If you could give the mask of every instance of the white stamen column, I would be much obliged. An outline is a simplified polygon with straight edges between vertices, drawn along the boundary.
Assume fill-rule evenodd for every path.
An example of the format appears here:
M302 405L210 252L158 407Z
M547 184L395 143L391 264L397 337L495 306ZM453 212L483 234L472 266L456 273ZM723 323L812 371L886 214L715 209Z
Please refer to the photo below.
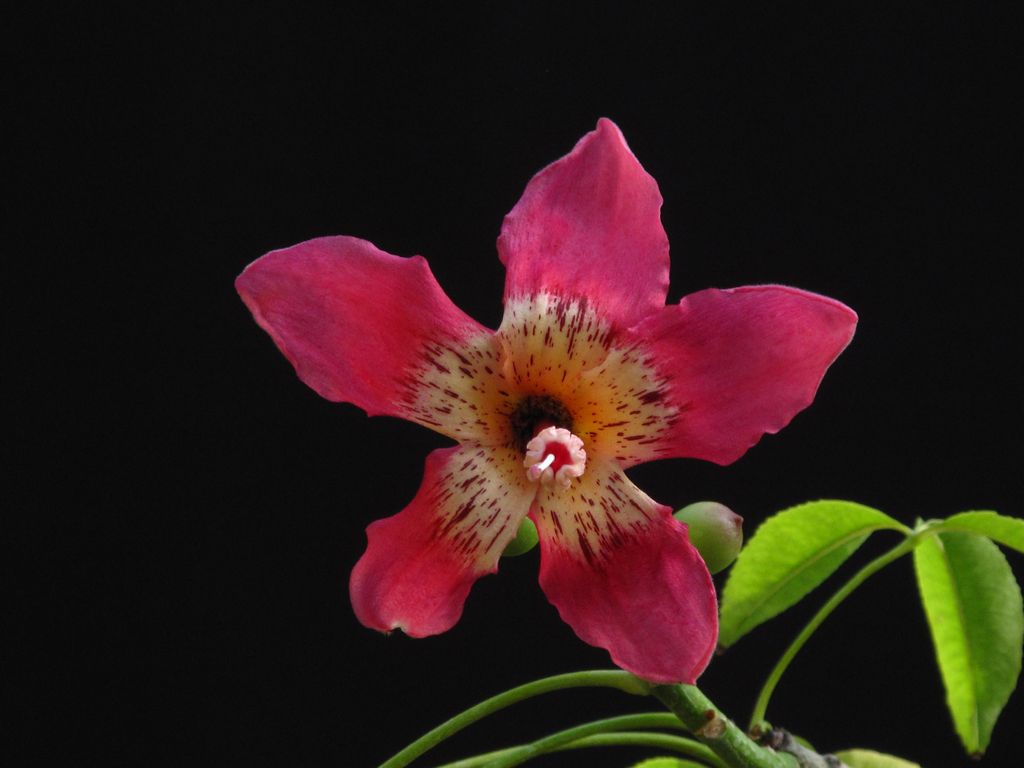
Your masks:
M568 430L560 427L547 427L539 432L527 445L523 464L527 469L527 476L532 481L550 485L556 482L564 488L569 488L573 479L582 476L586 465L586 453L583 447L583 441Z

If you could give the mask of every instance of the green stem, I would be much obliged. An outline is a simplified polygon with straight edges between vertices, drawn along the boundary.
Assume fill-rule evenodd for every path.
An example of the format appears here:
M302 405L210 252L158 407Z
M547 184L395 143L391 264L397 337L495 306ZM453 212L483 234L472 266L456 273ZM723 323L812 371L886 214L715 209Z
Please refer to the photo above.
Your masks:
M642 746L663 749L690 757L698 757L693 751L694 741L685 738L666 734L643 732L615 732L613 733L597 734L582 738L563 747L558 750L613 746ZM710 765L717 766L722 765L712 753L708 758L699 757L708 761Z
M594 734L616 731L649 728L681 728L682 724L674 715L667 713L646 713L613 717L588 723L558 732L518 748L512 753L500 757L487 764L491 768L512 768L532 758ZM711 761L720 768L726 768L708 747L689 739L685 739L687 755Z
M912 551L930 526L926 525L920 526L911 533L897 546L867 564L859 571L823 605L789 646L771 671L759 694L750 720L749 729L753 732L762 727L769 701L780 679L796 655L807 641L824 621L858 586L875 573L908 552Z
M516 746L479 754L452 762L437 766L437 768L482 768L490 765L492 761L498 758L512 754L521 749L521 746Z
M713 751L728 766L735 768L790 768L792 762L785 757L752 741L738 726L722 714L695 685L658 685L651 688L651 693L670 709L690 732Z
M614 746L633 746L652 747L699 759L716 768L721 768L726 765L709 750L706 754L696 754L694 747L702 746L689 739L660 733L636 732L611 732L586 736L550 749L546 753L552 753L587 748ZM494 760L519 751L523 747L513 747L483 754L439 766L439 768L487 768L495 765Z
M528 683L497 695L462 712L425 734L383 763L379 768L402 768L445 739L480 719L520 701L549 692L571 688L590 687L604 687L615 688L631 694L646 695L650 687L627 672L616 670L592 670L553 676Z

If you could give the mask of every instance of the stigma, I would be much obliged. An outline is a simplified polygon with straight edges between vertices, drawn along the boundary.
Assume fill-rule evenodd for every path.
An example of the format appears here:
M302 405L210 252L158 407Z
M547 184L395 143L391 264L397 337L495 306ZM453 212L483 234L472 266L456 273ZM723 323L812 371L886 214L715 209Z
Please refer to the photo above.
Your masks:
M530 481L549 485L556 483L567 489L571 484L573 479L582 476L586 465L586 453L581 439L564 428L552 426L541 430L534 438L527 443L523 464L527 471L527 476Z

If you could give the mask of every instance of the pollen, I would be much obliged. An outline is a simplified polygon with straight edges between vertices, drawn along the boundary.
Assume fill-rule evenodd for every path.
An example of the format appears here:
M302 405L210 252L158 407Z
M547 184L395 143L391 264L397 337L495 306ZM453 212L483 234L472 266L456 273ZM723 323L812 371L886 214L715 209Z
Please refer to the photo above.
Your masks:
M573 479L581 477L585 469L587 456L581 439L566 429L552 426L543 429L527 444L523 464L527 471L527 476L530 481L550 485L557 483L564 488L570 487Z

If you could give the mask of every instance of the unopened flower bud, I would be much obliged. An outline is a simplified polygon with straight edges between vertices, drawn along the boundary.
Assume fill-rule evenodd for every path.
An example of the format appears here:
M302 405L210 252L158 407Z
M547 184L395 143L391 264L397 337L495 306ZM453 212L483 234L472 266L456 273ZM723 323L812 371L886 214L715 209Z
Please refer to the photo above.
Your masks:
M525 553L533 549L538 544L538 534L535 526L530 518L524 517L519 527L516 537L509 542L502 554L503 557L517 556Z
M743 543L742 518L727 507L717 502L697 502L684 507L674 514L676 519L688 525L690 542L695 546L712 574L722 571L732 563L740 552Z

